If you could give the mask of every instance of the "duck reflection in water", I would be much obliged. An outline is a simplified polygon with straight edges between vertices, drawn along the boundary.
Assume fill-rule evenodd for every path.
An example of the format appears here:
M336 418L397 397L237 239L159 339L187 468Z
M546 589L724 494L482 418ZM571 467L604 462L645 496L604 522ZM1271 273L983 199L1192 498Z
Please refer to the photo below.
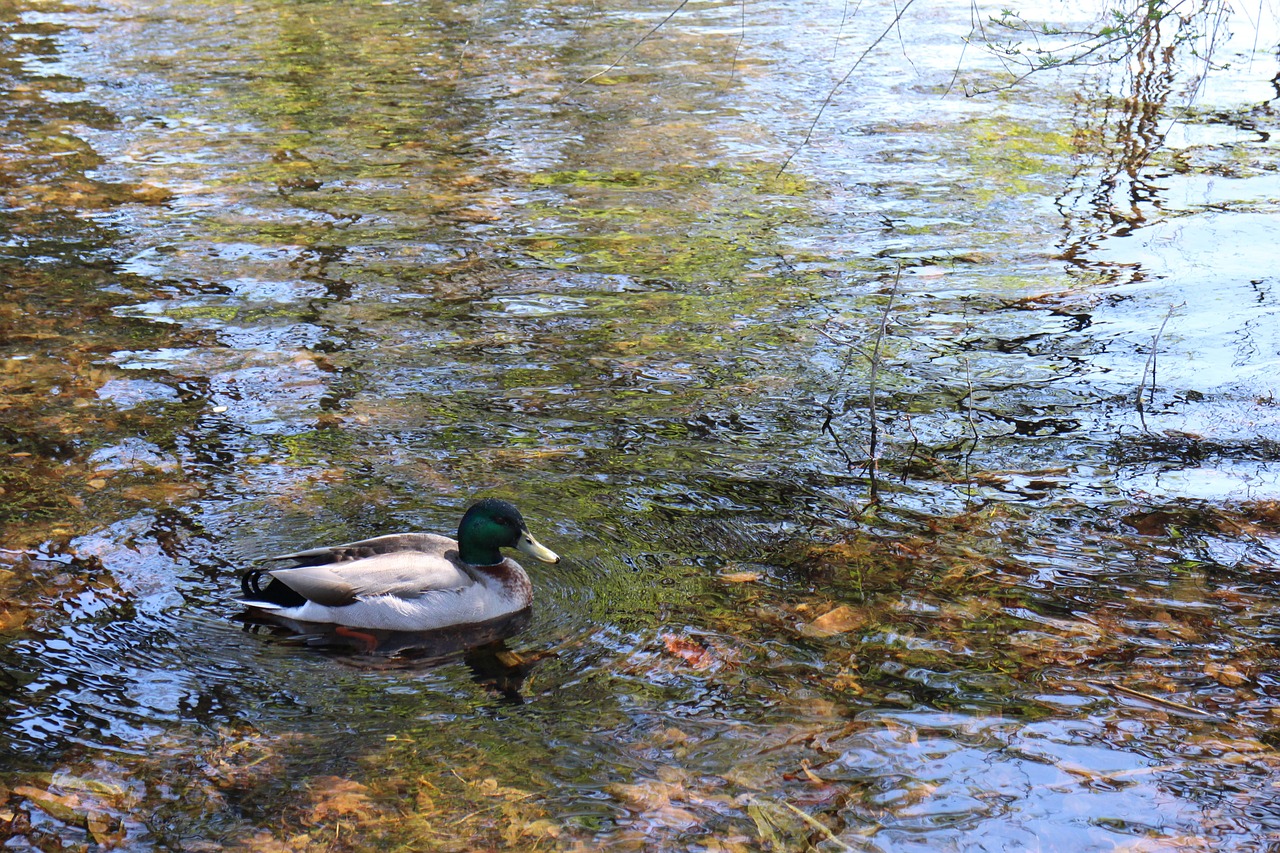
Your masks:
M416 632L373 629L354 630L341 625L303 622L276 617L266 619L251 610L236 617L245 623L244 631L282 637L285 642L314 649L345 665L363 669L400 670L431 668L461 659L470 669L472 680L514 704L522 704L524 700L520 692L523 682L538 663L555 655L555 651L517 652L507 647L506 640L526 629L531 620L531 607L519 612L483 623Z

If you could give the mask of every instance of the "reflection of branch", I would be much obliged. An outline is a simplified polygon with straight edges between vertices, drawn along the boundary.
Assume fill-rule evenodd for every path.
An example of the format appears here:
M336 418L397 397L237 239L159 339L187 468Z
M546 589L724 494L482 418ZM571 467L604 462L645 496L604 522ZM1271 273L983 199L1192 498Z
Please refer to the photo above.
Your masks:
M882 313L871 355L868 395L868 410L870 422L868 471L870 478L870 500L872 504L879 503L878 486L878 437L877 396L881 349L900 279L901 265L899 265L888 300Z
M978 443L979 435L974 418L973 397L973 388L970 361L966 355L964 359L966 384L966 416L971 435L971 441L969 449L964 458L965 477L969 500L973 498L973 486L971 476L971 459Z
M1130 61L1123 66L1125 77L1124 96L1103 104L1097 127L1113 129L1109 140L1100 143L1097 155L1100 161L1091 168L1078 171L1075 177L1081 181L1078 193L1086 204L1076 204L1061 196L1057 204L1069 218L1076 211L1086 212L1084 218L1093 222L1081 222L1079 235L1072 238L1065 256L1075 256L1096 242L1099 235L1115 232L1120 226L1126 232L1145 219L1144 204L1158 192L1145 168L1153 154L1163 146L1169 120L1178 121L1182 115L1168 116L1168 107L1176 72L1176 45L1187 38L1175 32L1173 45L1163 44L1161 27L1152 25L1135 37L1129 51ZM1220 7L1219 0L1200 0L1200 7L1212 15L1211 22L1216 22ZM1190 24L1180 27L1184 32Z
M735 46L728 85L731 85L736 77L736 73L739 54L745 38L746 32L746 0L741 0L741 17L740 34L737 42Z
M557 100L562 100L569 97L590 82L610 72L616 68L642 44L667 23L688 4L689 0L683 0L665 17L629 47L611 64L606 68L581 80Z
M834 62L838 57L838 52L840 43L843 38L844 27L848 19L857 15L861 5L861 0L857 0L850 15L849 2L846 0L843 8L841 20L838 28L833 49L832 61Z
M965 93L971 95L1014 88L1038 71L1065 66L1099 66L1113 63L1120 57L1132 55L1156 33L1166 21L1174 20L1176 34L1192 28L1192 35L1175 36L1175 43L1190 39L1196 33L1193 25L1201 15L1208 15L1213 32L1217 32L1224 13L1223 0L1175 0L1154 13L1149 2L1138 3L1128 12L1113 11L1114 25L1100 27L1097 31L1052 29L1043 25L1037 26L1008 11L1000 17L989 16L986 22L1010 32L1010 37L1029 37L1034 45L1025 51L1018 43L1010 41L999 44L987 31L976 5L970 6L976 22L973 29L980 33L980 41L990 53L998 58L1011 78L1008 82ZM1042 35L1077 40L1059 47L1046 47L1041 44ZM1026 68L1024 73L1015 73L1009 59ZM1117 45L1125 46L1118 54L1107 49ZM1217 36L1209 36L1210 51ZM966 37L966 45L973 40Z
M979 435L974 417L974 406L973 402L974 392L972 380L971 365L968 356L963 356L966 386L966 418L969 428L971 437L970 446L964 457L964 473L966 484L967 497L970 502L973 497L973 485L971 477L971 461L979 439ZM970 332L969 308L967 300L965 306L965 321L966 335Z
M1151 401L1154 405L1155 397L1157 352L1160 339L1167 323L1177 307L1171 304L1168 309L1163 320L1154 336L1148 359L1144 366L1142 375L1135 399L1136 406L1144 431L1147 431L1145 416L1142 398L1148 374L1151 378Z
M775 177L781 176L796 155L807 146L825 110L830 104L838 90L847 82L863 61L888 35L899 23L915 0L907 0L884 30L862 53L854 63L835 85L831 87L816 113L802 141L787 157L777 171Z
M907 429L912 438L912 444L905 463L902 469L902 481L905 485L909 469L917 455L920 444L920 440L914 428L914 424L909 409L905 414Z
M843 382L857 349L853 341L837 337L822 329L817 329L818 333L835 343L845 348L844 358L832 390L826 402L822 405L824 416L821 432L829 434L846 464L846 470L853 472L854 463L833 425L836 414L833 407ZM848 413L849 405L846 401L843 412Z
M963 45L951 78L943 93L944 97L950 93L960 75L965 53L972 39L967 36L962 39ZM976 29L981 32L983 43L988 42L980 11L976 4L976 0L970 0L971 30ZM999 58L1001 63L1005 64L1003 58Z

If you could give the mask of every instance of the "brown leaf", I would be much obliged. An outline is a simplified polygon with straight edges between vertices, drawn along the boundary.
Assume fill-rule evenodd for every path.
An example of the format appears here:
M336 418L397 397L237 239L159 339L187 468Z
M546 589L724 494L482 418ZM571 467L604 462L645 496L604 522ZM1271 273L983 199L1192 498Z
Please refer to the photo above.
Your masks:
M122 488L119 494L122 498L154 504L163 503L175 504L184 502L192 499L198 495L198 488L190 483L174 482L160 482Z
M29 831L29 816L21 811L16 811L10 808L0 808L0 832L16 835L20 835Z
M1247 675L1233 664L1221 664L1214 662L1208 662L1204 668L1205 674L1214 679L1224 686L1234 687L1242 685L1249 680Z
M687 809L668 805L648 813L647 816L657 827L677 829L687 829L699 824L699 818Z
M98 845L105 849L113 848L124 842L127 834L122 821L118 818L96 812L89 812L87 819L87 827L90 834Z
M501 218L499 214L492 211L472 209L461 209L453 212L453 216L460 221L483 223L497 221Z
M648 780L634 784L618 784L607 787L608 792L618 799L628 808L634 811L648 812L669 807L673 796L680 797L683 792L681 786L668 784L655 780Z
M862 687L859 676L855 672L842 671L832 680L832 687L849 695L854 696L860 696L865 694L865 688Z
M334 776L324 776L311 779L311 786L315 794L316 801L308 815L307 823L320 823L328 818L363 814L372 810L374 805L368 794L368 787L355 781Z
M856 611L846 605L841 605L800 628L801 634L812 637L827 637L852 631L862 627L867 621L865 614Z
M55 818L64 822L80 826L86 826L86 815L81 811L82 805L77 797L59 795L28 785L17 785L12 790L13 794L23 798Z
M1166 527L1167 517L1160 513L1140 514L1136 513L1125 517L1123 521L1142 535L1164 535Z
M677 745L686 743L690 740L690 736L681 730L675 727L669 727L654 734L653 739L658 743L664 746Z
M20 608L9 609L7 606L0 610L0 632L8 632L18 630L22 628L30 617L30 612Z

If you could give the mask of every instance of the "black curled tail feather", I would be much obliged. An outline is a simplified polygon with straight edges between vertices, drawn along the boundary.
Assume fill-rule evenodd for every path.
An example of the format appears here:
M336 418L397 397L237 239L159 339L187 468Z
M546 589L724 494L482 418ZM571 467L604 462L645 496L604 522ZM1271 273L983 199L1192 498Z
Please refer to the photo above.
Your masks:
M251 569L244 572L240 577L242 591L245 597L251 599L256 599L261 598L264 594L261 584L261 577L267 573L262 569Z
M306 603L306 598L275 578L270 578L265 587L262 583L264 576L269 576L269 570L261 569L250 569L241 575L241 587L246 600L267 602L284 607L297 607Z

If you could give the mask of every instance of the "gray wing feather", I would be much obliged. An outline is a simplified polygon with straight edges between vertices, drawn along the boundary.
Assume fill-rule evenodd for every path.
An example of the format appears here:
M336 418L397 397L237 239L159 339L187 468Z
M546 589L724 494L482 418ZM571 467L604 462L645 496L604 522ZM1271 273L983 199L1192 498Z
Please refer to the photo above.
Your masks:
M458 564L442 556L410 551L401 551L352 560L271 570L271 575L309 600L328 606L345 606L363 598L381 595L391 595L405 599L413 599L432 591L457 589L475 582Z
M380 555L410 552L449 560L453 558L448 552L457 550L457 543L448 537L427 533L399 533L333 546L319 547L269 558L274 561L293 560L305 566L315 566L361 560Z

